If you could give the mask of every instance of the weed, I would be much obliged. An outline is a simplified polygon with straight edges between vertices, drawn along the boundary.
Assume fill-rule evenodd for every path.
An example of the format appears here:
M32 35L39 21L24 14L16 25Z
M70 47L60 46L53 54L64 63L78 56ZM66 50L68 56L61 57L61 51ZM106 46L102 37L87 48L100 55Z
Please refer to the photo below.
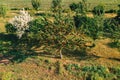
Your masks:
M7 12L7 7L4 5L0 5L0 17L5 17Z
M59 61L56 62L57 68L56 66L57 70L56 68L58 74L61 75L63 74L64 68L61 62Z
M46 59L44 61L45 63L50 64L51 63L50 60Z

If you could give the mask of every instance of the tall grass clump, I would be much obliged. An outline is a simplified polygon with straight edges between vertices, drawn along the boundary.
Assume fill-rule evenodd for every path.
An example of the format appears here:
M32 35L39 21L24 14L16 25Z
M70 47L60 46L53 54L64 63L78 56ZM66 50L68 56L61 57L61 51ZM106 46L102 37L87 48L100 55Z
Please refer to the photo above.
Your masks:
M39 10L41 5L41 0L31 0L32 5L35 10Z
M7 13L8 8L6 8L8 7L4 5L0 5L0 17L5 17Z

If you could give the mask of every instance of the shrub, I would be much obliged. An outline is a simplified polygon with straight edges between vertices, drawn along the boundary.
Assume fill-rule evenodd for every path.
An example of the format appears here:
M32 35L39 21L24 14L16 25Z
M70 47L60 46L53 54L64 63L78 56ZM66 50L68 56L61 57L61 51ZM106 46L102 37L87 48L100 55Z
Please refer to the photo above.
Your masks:
M111 38L113 40L111 44L110 42L110 46L112 47L115 47L120 49L120 27L119 22L120 24L119 19L118 17L114 17L116 18L112 18L104 20L104 28L103 29L105 36Z
M114 41L113 42L112 48L113 47L115 47L119 49L120 51L120 27L119 25L119 29L114 31L112 34L112 36L111 36Z
M72 11L76 11L76 10L78 7L79 6L75 3L71 3L69 6Z
M29 24L31 27L30 26L29 31L35 34L40 32L40 30L44 30L44 27L47 23L44 17L41 16L36 19L30 22Z
M7 23L5 26L7 34L8 33L15 33L16 31L15 27L10 23Z
M73 3L69 5L69 6L71 10L77 12L78 13L85 14L87 10L86 0L85 2L85 0L81 0L83 1L78 3Z
M117 16L120 17L120 10L117 11Z
M108 68L103 66L86 66L82 68L82 71L86 73L87 73L88 77L88 79L95 80L105 80L103 79L107 80L111 80L116 78L116 76L114 74L110 73Z
M32 17L27 13L29 12L27 12L23 9L24 10L20 10L20 15L14 17L10 22L9 27L6 27L9 32L10 28L13 28L13 25L15 29L14 30L16 29L17 36L19 37L19 40L25 32L25 31L29 29L29 25L28 24L32 19ZM12 27L11 25L12 23Z
M81 0L83 1L78 3L78 7L77 12L83 14L84 15L86 13L87 9L86 0Z
M97 16L93 18L92 18L85 16L80 15L76 15L75 17L74 15L74 19L76 27L82 32L91 37L94 39L96 39L100 37L103 33L101 32L103 32L103 28L104 20L102 17L97 17Z
M74 70L80 70L80 66L77 64L70 64L66 65L66 70L69 70L67 71L72 72Z
M5 17L5 16L7 12L7 7L3 5L0 5L0 15L1 17Z
M41 0L31 0L32 5L35 10L39 10L41 4Z
M112 73L116 74L119 78L120 76L119 77L120 74L120 67L114 67L112 68L111 69Z
M94 6L93 13L93 14L99 16L104 14L105 10L103 5L99 5L95 7Z
M52 0L52 4L51 7L53 12L57 12L61 10L61 4L62 0Z

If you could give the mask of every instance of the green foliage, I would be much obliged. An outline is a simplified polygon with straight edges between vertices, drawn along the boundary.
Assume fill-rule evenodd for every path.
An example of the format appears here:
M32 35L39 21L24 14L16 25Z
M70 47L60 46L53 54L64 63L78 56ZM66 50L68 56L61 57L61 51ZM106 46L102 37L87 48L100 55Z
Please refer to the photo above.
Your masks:
M117 16L120 17L120 8L117 12Z
M80 68L81 67L77 64L70 64L66 66L66 70L69 70L67 71L72 72L74 70L79 70Z
M0 17L5 17L8 9L5 5L0 5Z
M118 5L119 9L117 12L117 16L120 17L120 4Z
M77 3L73 3L69 5L70 9L73 11L77 12L78 13L85 14L87 10L87 7L86 0L82 0L81 2Z
M12 44L9 42L0 41L0 54L5 55L6 53L9 49L7 48Z
M29 30L31 32L35 34L39 32L41 31L39 30L43 30L45 25L47 24L47 23L44 17L41 16L36 19L30 22L29 25L31 26Z
M93 14L99 16L103 15L105 11L105 10L103 5L97 5L99 6L95 6L93 10Z
M98 73L96 73L91 76L91 80L104 80L104 78L100 77Z
M77 34L81 35L81 33L76 31L75 32L75 28L74 24L73 19L68 12L68 15L63 15L65 14L57 12L53 15L53 19L54 18L52 22L50 21L48 16L41 17L33 21L34 22L30 24L31 26L29 30L30 30L30 34L31 34L35 37L33 38L39 40L39 44L43 45L45 46L44 50L49 53L55 54L56 55L60 54L60 58L64 57L62 55L62 54L65 49L72 50L78 49L79 51L82 50L82 51L86 49L86 45L85 47L86 42L87 42L91 41L89 40L84 36L76 36Z
M5 26L7 34L8 33L15 33L16 31L15 27L10 23L7 23Z
M118 42L119 44L120 38L120 31L116 31L116 33L114 30L112 37L114 40L114 42Z
M74 75L75 77L79 77L79 78L83 77L83 72L81 72L81 67L77 64L69 64L65 66L67 71L69 72L67 73Z
M83 1L78 3L78 7L77 12L83 14L84 16L85 12L86 14L87 8L86 0L81 0Z
M110 19L106 19L104 22L104 33L105 35L113 40L111 44L110 45L111 47L115 47L119 49L120 49L120 30L119 19L117 16L116 18Z
M120 10L120 3L118 6Z
M111 80L117 77L113 74L111 73L110 73L108 68L103 66L86 66L82 68L82 71L86 73L87 73L88 77L86 78L93 80L102 80L107 79Z
M76 15L75 17L74 15L74 19L76 27L81 31L94 39L96 39L103 35L104 22L104 18L99 16L94 16L96 17L92 18L85 16L80 15Z
M39 10L41 5L41 0L31 0L32 5L35 10Z
M111 71L119 77L120 77L119 74L120 76L120 67L115 67L111 68Z
M72 11L76 11L76 10L78 7L79 6L75 3L71 3L69 6Z
M61 13L62 11L62 4L61 6L62 0L52 0L51 7L53 12Z
M119 69L118 68L114 69L111 70L114 71L114 72L110 72L109 68L102 66L85 66L81 67L77 64L69 64L67 65L66 66L66 70L71 74L77 77L82 77L80 76L84 77L85 80L109 80L116 79L117 75L119 75ZM115 74L113 73L115 72Z

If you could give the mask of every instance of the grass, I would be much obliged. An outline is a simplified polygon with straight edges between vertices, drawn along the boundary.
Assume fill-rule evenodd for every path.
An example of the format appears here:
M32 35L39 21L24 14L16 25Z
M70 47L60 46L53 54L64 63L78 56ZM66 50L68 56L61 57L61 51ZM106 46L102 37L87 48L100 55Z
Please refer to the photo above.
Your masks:
M95 41L96 45L91 51L88 50L89 52L88 56L79 56L75 57L74 58L75 54L71 54L72 57L70 57L64 54L64 58L63 59L53 58L50 54L48 57L46 53L42 54L41 55L38 51L39 57L38 54L36 57L35 55L27 57L21 62L19 63L10 61L9 64L0 63L0 78L2 78L4 80L74 80L85 80L89 78L89 79L102 80L113 80L114 77L116 79L114 80L118 80L120 77L120 61L120 55L118 50L112 48L107 45L110 41L110 39L100 39ZM19 59L21 58L20 56ZM37 54L37 52L35 53ZM78 54L80 54L79 52Z
M41 54L35 50L33 50L37 53L41 55L37 56L33 56L25 57L25 58L22 62L18 63L16 62L18 61L13 62L10 60L9 64L0 63L0 80L79 80L86 80L87 78L91 78L95 80L104 80L103 76L107 76L107 78L110 76L108 75L112 76L112 79L105 79L107 80L111 80L114 78L116 80L120 78L120 51L119 53L118 49L109 47L108 44L109 42L110 44L111 40L107 38L108 39L100 39L95 41L96 45L92 50L88 50L88 55L84 56L77 56L76 58L75 54L72 54L71 57L67 55L64 54L64 59L53 58L53 56L49 55L45 54L47 53ZM0 0L2 2L0 3L6 4L12 8L17 6L17 8L27 7L31 7L30 2L30 0ZM8 21L16 15L17 15L18 11L16 11L12 10L7 13L6 18L0 18L0 30L1 32L5 32L5 28L4 26L7 21ZM94 3L103 3L112 4L113 1L116 4L113 0L110 1L112 2L108 2L108 0L104 0L104 2L103 2L100 0L89 0L89 2ZM47 9L51 1L52 0L42 0L42 7L46 7L46 9ZM68 0L64 0L64 4L66 3L68 4L75 1L79 1L77 0L72 0L66 1ZM111 15L107 15L106 13L107 16L105 17L112 17L116 16L115 14ZM19 2L19 5L15 3ZM92 16L91 14L89 15L88 13L88 16ZM103 73L102 74L100 73L99 72L99 71ZM16 58L20 58L20 55L19 57ZM40 49L37 50L39 51ZM1 56L0 59L1 61ZM119 1L118 3L120 3ZM67 4L66 6L68 6ZM77 53L79 54L81 53Z
M88 8L89 10L93 9L93 7L99 4L105 4L106 8L106 10L114 9L118 9L117 6L120 2L120 0L88 0L86 1L90 4L88 4ZM14 8L24 8L22 7L28 8L32 8L31 3L30 1L32 0L0 0L1 3L0 4L4 4L9 6L7 7ZM50 8L51 2L53 0L41 0L41 9L44 10L48 10ZM63 0L63 6L67 8L68 8L69 4L73 2L77 2L82 0Z

